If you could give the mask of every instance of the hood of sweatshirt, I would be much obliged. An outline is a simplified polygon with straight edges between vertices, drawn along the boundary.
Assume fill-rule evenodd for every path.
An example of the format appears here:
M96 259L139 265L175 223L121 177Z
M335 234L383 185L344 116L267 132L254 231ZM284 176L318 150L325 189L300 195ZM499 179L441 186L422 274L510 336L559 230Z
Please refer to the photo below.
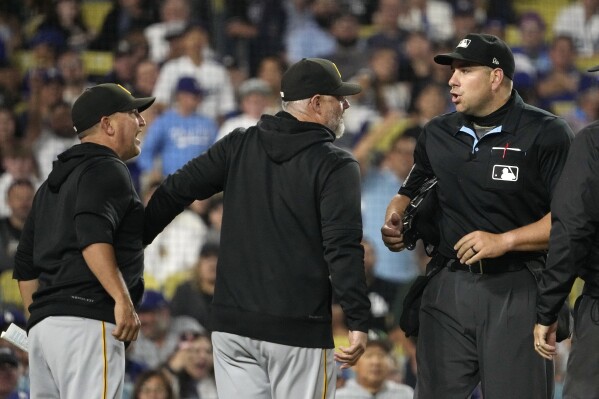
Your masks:
M321 124L309 122L303 122L298 120L290 114L286 112L280 112L273 116L264 114L258 123L260 141L268 156L275 162L279 163L287 161L309 146L319 143L326 142L332 142L336 139L334 133L329 129Z
M110 156L119 159L116 153L108 147L93 143L83 143L74 146L59 155L57 160L53 162L53 168L48 178L48 187L53 192L58 192L61 186L76 167L91 158L98 157L103 157Z

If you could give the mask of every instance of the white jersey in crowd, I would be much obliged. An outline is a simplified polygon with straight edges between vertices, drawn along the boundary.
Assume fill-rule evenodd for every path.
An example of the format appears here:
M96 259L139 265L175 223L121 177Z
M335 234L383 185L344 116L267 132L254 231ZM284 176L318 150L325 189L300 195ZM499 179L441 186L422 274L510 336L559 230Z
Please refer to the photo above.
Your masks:
M234 92L227 70L221 65L213 60L205 58L199 66L194 64L188 56L183 56L167 62L163 65L158 78L152 95L156 98L156 102L162 104L171 105L173 93L178 81L181 77L190 76L195 77L204 93L199 107L198 112L214 119L232 112L236 110L236 104Z

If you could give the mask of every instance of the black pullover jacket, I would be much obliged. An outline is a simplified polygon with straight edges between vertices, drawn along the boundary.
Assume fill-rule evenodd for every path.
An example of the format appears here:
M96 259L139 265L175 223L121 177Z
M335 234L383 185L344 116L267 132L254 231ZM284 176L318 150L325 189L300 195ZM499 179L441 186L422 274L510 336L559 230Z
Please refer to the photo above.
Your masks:
M32 209L24 227L15 258L14 278L18 280L39 280L39 289L33 294L33 302L29 309L31 316L28 322L28 329L48 316L77 316L114 323L114 302L87 265L82 254L83 249L92 243L109 243L113 245L117 262L134 304L140 300L143 293L143 248L142 244L143 206L134 187L127 167L110 148L96 144L88 143L74 146L58 156L51 173L35 195Z
M195 199L204 199L224 190L224 209L216 284L212 308L212 325L214 330L292 346L316 348L332 348L331 301L333 288L346 315L350 330L367 331L370 304L367 296L363 264L362 233L360 202L360 180L358 164L350 154L333 145L334 135L330 130L319 124L298 121L288 113L282 112L274 116L264 115L256 126L245 131L235 130L216 143L204 154L194 159L168 178L155 193L146 209L144 243L148 243L180 212Z

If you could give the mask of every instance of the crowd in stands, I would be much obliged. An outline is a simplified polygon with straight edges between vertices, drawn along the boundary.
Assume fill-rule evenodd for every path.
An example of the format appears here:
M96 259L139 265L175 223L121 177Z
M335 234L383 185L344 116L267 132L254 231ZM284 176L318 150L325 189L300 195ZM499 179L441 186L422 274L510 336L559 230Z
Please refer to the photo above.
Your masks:
M564 117L575 131L599 117L599 84L585 69L599 62L599 0L530 0L526 10L507 0L2 0L0 7L0 298L5 329L9 322L25 325L17 284L11 279L12 259L36 189L46 179L58 154L79 142L70 117L71 104L86 88L98 83L114 81L137 96L156 96L156 103L143 114L147 124L142 135L142 154L128 164L140 195L146 201L162 179L236 128L250 128L262 114L280 112L280 79L287 66L307 56L333 60L344 78L361 84L363 91L349 99L351 106L345 117L346 134L336 142L356 155L363 175L363 211L365 260L375 337L360 362L385 363L378 376L368 375L369 365L339 372L339 398L362 398L354 392L377 392L388 388L397 397L409 397L416 376L415 346L397 327L402 297L428 260L422 249L391 254L381 242L379 231L388 202L410 171L414 146L422 126L435 116L452 110L447 85L451 69L433 62L434 54L450 51L467 32L478 32L499 35L512 46L516 61L514 85L526 101ZM207 312L214 288L222 212L222 196L194 202L145 250L147 294L139 309L142 333L129 351L126 398L216 398ZM0 399L27 397L27 356L0 339ZM347 336L340 307L332 305L337 341ZM557 361L558 384L564 360Z

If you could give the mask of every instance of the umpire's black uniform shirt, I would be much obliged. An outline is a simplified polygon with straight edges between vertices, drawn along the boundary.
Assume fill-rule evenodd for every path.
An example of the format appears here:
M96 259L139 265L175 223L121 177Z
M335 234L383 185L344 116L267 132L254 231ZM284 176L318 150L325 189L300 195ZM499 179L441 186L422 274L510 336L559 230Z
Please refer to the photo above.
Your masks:
M552 114L524 103L517 92L513 91L509 108L502 124L478 139L473 129L461 113L455 112L436 117L427 124L419 137L414 155L415 165L398 193L412 198L416 191L428 177L437 176L440 211L440 254L448 258L456 258L456 252L453 248L457 241L470 232L480 230L492 233L501 233L527 225L539 220L550 211L550 203L553 191L565 161L573 134L567 124L561 119ZM539 254L518 252L517 258L531 257ZM504 257L511 257L509 252Z

